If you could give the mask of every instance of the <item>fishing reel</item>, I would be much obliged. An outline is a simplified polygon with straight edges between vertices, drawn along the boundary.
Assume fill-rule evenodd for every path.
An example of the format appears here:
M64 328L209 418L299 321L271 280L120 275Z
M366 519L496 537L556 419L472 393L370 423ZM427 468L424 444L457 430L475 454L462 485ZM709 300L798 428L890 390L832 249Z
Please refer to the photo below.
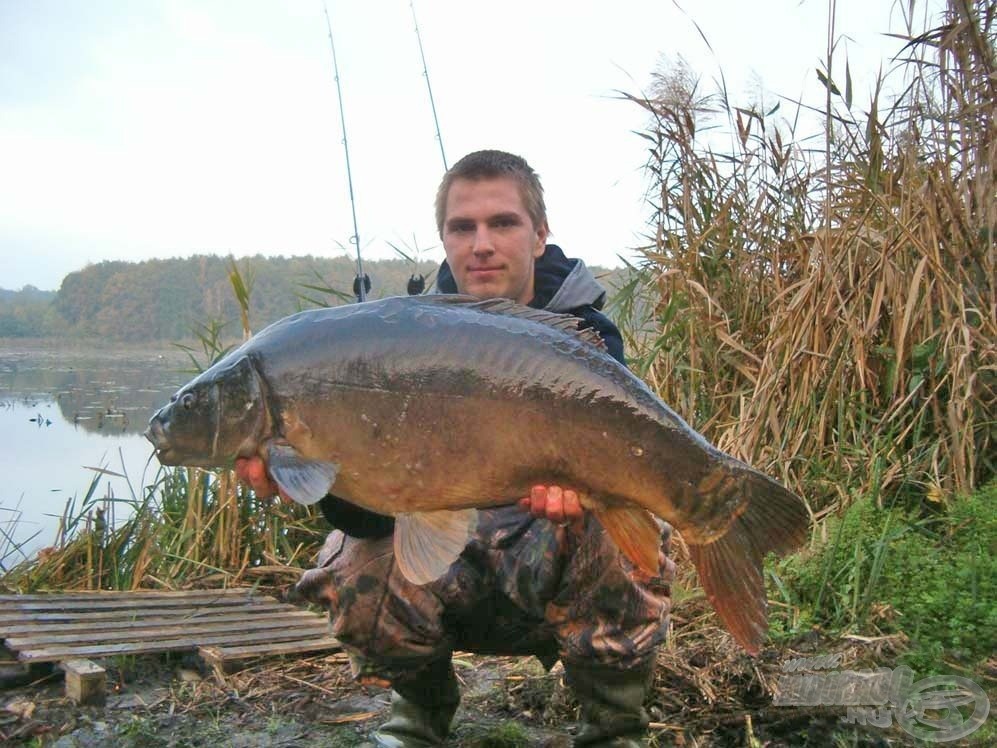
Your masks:
M420 295L424 292L426 284L424 276L421 274L413 274L407 282L407 294L411 296Z
M361 295L361 278L358 274L354 279L353 284L353 292L354 296L358 302L364 301L371 290L372 286L369 274L363 273L363 292Z

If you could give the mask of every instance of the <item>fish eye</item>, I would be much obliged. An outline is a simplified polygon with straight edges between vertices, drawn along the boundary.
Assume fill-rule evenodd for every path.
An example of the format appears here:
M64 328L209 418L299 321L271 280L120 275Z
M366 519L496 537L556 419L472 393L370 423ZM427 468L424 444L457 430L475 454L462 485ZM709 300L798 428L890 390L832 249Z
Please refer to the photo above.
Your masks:
M190 410L193 406L196 399L193 393L188 392L184 394L180 402L182 407L186 410Z

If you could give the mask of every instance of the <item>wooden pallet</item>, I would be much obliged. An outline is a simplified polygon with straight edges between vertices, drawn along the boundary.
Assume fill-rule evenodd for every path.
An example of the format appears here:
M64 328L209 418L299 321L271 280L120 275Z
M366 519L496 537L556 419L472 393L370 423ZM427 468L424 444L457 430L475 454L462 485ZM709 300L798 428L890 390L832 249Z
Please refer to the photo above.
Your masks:
M229 589L170 592L143 591L125 592L81 592L11 595L0 595L0 638L22 663L57 662L68 673L84 672L97 679L87 660L112 656L196 650L215 671L223 674L233 661L263 656L335 649L340 645L330 635L326 618L246 589Z

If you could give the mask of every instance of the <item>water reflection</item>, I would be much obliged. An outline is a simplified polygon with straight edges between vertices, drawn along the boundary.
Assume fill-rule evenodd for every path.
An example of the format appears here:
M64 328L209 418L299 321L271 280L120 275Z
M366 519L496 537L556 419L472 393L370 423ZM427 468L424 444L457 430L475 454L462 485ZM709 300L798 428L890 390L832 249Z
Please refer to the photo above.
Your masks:
M177 371L183 364L183 357L134 352L112 352L99 356L78 352L32 351L0 351L0 405L6 397L8 408L13 400L30 409L42 402L53 400L58 407L58 414L64 421L92 433L105 434L142 433L150 417L189 376ZM51 425L53 414L39 412L27 420L39 427Z
M0 340L0 552L0 571L54 541L59 522L68 502L84 497L96 473L99 480L94 496L130 499L146 482L151 483L158 468L149 443L141 436L150 417L190 375L179 371L190 363L180 353L127 350L61 350L46 348L15 348ZM116 521L123 521L128 513L125 506L117 505ZM114 474L127 474L127 481ZM113 471L95 473L95 468Z

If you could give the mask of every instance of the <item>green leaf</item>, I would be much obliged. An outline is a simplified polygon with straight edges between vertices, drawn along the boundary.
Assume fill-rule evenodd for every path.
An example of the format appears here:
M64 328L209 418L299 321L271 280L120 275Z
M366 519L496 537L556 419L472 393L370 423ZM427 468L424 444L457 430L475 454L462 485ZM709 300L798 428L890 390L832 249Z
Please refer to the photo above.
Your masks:
M849 64L846 58L846 77L845 100L846 107L851 110L853 90Z
M821 70L817 69L816 71L818 79L825 87L829 89L832 94L840 96L841 95L839 90L833 82Z

